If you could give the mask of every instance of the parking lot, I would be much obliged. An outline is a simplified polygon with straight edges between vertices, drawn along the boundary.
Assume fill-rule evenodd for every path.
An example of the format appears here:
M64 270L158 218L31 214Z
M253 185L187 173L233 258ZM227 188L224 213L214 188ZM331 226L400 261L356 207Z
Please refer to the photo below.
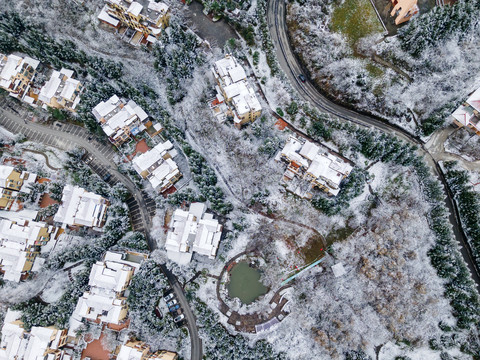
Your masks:
M89 144L104 157L112 163L114 158L117 153L109 143L102 143L98 141L85 129L79 126L73 124L56 122L45 125L35 124L31 122L33 115L32 111L17 104L14 99L10 99L7 97L0 97L0 125L12 133L17 134L22 133L31 141L55 147L67 151L78 147L75 141L69 141L68 138L77 139L81 139ZM113 185L121 181L118 177L97 159L88 153L85 159L91 159L86 161L92 170L111 185ZM142 232L146 231L142 217L142 213L138 200L132 195L126 202L130 210L131 222L133 230ZM154 201L148 194L143 191L142 196L149 216L153 217L156 210L156 206ZM24 124L8 116L8 112L15 114L23 120ZM38 130L31 129L34 125ZM110 174L107 179L106 174Z

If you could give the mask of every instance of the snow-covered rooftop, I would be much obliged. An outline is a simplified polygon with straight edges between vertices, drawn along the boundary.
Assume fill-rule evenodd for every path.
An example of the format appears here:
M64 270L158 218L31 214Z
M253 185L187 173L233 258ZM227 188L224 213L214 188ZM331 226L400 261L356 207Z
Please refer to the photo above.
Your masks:
M139 175L146 179L148 179L154 189L161 191L163 191L181 176L179 169L176 163L172 158L176 156L177 152L173 148L173 144L169 141L157 144L154 148L136 157L132 161L132 165Z
M94 321L99 320L106 323L118 324L125 319L127 313L126 300L124 296L124 292L128 286L134 273L140 267L141 261L147 257L140 254L121 253L112 251L107 251L104 256L103 260L96 263L92 267L89 279L90 290L85 292L78 301L70 322L70 333L80 326L82 317Z
M249 83L244 69L233 56L227 54L224 58L217 61L214 65L212 71L219 84L220 89L227 100L232 102L239 117L262 110L261 104L256 96L255 91Z
M329 151L323 149L311 142L300 140L291 135L280 154L282 158L302 170L305 179L329 188L329 192L334 195L338 194L340 182L350 173L353 168L351 163L336 155Z
M223 227L214 219L212 214L206 213L206 204L202 203L192 203L188 211L177 209L173 214L165 245L167 252L167 256L171 259L180 263L189 262L193 251L206 256L214 260L219 244Z
M116 139L125 135L129 136L134 129L141 127L143 123L147 121L148 117L145 111L132 100L127 102L116 95L114 95L106 101L101 102L95 106L92 112L98 122L100 123L103 130L111 139Z
M54 221L73 226L101 227L106 214L107 206L107 200L99 195L89 192L84 189L77 186L68 185L64 187L62 198L62 203L54 217Z
M28 220L21 218L16 218L12 219L0 219L0 267L4 273L4 279L10 281L19 282L23 274L29 271L32 265L32 261L35 257L35 253L31 251L34 246L40 246L49 241L51 237L55 236L57 229L45 223Z

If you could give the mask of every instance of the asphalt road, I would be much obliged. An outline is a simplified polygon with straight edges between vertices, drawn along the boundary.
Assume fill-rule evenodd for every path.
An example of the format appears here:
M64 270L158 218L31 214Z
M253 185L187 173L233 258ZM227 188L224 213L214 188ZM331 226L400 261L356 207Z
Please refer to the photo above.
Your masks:
M87 162L94 172L103 177L107 172L111 174L109 182L112 185L119 182L123 183L132 195L127 202L130 212L134 229L145 233L151 251L157 248L156 242L148 235L151 227L151 218L154 214L155 204L146 193L138 190L133 182L117 170L113 158L117 154L109 144L98 142L84 128L70 124L62 124L62 126L52 125L47 126L36 123L30 121L31 116L28 111L3 97L0 101L0 125L14 134L23 133L29 140L58 148L67 151L79 147L84 148L92 156L92 160ZM195 316L189 305L182 288L173 274L164 265L160 266L166 275L185 316L191 342L191 360L201 360L203 355L202 350L202 342L198 335Z
M272 39L274 43L279 64L302 99L315 105L322 111L336 116L341 120L345 120L362 126L375 128L386 133L392 134L410 143L418 146L419 152L426 160L434 173L442 182L446 195L445 204L450 211L449 219L453 227L453 231L463 257L477 286L477 290L480 294L480 271L472 257L472 250L469 245L458 218L458 210L446 183L437 161L425 147L423 142L417 137L412 135L402 128L373 117L353 111L331 101L318 91L309 79L304 82L300 81L299 74L305 74L299 61L293 52L288 39L286 21L286 5L285 0L269 0L267 14L267 20Z

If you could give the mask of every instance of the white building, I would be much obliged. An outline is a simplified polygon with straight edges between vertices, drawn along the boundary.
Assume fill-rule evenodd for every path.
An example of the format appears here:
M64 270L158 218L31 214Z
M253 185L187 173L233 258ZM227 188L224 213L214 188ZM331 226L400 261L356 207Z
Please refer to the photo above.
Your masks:
M73 70L63 68L59 71L54 70L50 78L40 90L38 97L38 102L45 110L47 107L58 108L65 108L73 112L80 101L80 95L83 91L83 87L80 81L73 79Z
M24 275L31 271L36 257L39 252L39 248L55 237L58 229L45 223L44 223L19 218L15 219L0 219L0 270L4 275L4 279L12 281L19 282Z
M178 355L174 352L162 350L152 353L150 352L150 348L147 344L140 341L129 341L118 349L117 348L118 353L116 359L117 360L178 360Z
M64 187L62 198L62 203L54 217L54 221L71 226L83 226L97 228L102 227L105 221L108 204L107 200L101 196L87 191L84 189L77 186L68 185Z
M165 245L167 252L167 256L172 260L182 264L188 263L191 259L193 252L207 256L211 259L215 258L221 237L223 228L218 221L214 219L212 214L206 213L206 205L203 203L192 203L188 211L178 209L173 213Z
M131 135L136 135L146 129L146 125L149 121L149 118L145 111L132 100L127 101L114 95L109 99L96 105L92 112L96 119L100 124L103 130L110 140L115 146L119 146L128 140L129 140Z
M135 157L132 161L132 166L141 177L148 180L154 189L160 192L164 191L171 187L182 175L176 163L172 158L176 156L177 152L170 141L165 141L167 142L157 144L156 146L147 152Z
M248 83L246 74L243 68L234 57L227 54L224 58L216 62L212 70L217 82L216 91L217 89L217 101L221 103L225 102L232 106L231 114L233 118L234 123L237 128L241 128L242 125L248 122L252 122L261 115L262 109L260 102L256 96L254 88Z
M309 141L298 139L291 135L283 149L277 154L276 161L282 160L289 164L284 175L284 180L290 181L297 177L307 181L313 187L317 187L332 195L337 195L340 190L340 184L344 178L348 176L353 168L352 164L348 161L321 147ZM310 187L306 192L292 191L305 198L311 198L312 196Z
M455 112L451 115L454 123L459 127L466 127L472 130L478 135L480 135L480 88L471 94L465 102L465 103L455 110Z
M24 330L22 321L20 320L21 316L21 312L8 309L4 320L4 324L1 331L2 335L0 346L0 360L50 360L71 359L61 348L66 344L66 330L60 330L53 327L32 327L30 334Z
M37 176L36 174L24 171L20 172L14 170L13 166L4 165L0 165L0 209L4 209L9 210L17 197L19 192L27 193L31 193L30 185L36 182Z
M22 57L15 55L5 56L7 55L0 54L0 87L8 91L10 95L26 102L33 103L34 99L28 96L31 84L36 74L36 70L40 62L29 57L22 58Z
M122 323L125 319L127 315L127 305L124 293L128 286L136 270L140 267L141 263L146 257L145 255L129 253L121 253L110 251L106 252L102 261L97 261L92 267L89 279L89 283L90 289L83 294L78 301L75 309L70 321L70 329L69 334L73 335L75 331L81 324L82 318L103 323L118 324Z

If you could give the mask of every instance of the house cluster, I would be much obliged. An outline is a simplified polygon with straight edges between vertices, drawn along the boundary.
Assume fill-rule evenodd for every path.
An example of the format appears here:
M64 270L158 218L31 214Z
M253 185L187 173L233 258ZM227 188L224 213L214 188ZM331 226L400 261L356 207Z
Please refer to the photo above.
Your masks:
M67 184L63 189L62 202L58 210L53 219L56 222L62 223L64 226L75 227L88 227L98 231L105 223L108 205L109 205L108 200L97 194L89 192L80 187Z
M153 136L164 130L162 126L157 123L153 124L146 112L132 100L121 99L117 95L113 95L111 98L98 104L93 108L92 112L97 121L100 125L112 144L118 147L127 142L132 140L132 136L136 136L148 128L153 127Z
M169 8L165 3L152 0L139 0L135 1L129 0L106 0L106 3L98 16L99 20L106 25L115 29L126 41L135 46L148 45L156 42L164 28L168 26L170 17Z
M480 88L471 94L465 102L458 108L455 111L451 116L454 124L460 128L465 127L480 136Z
M217 84L216 87L217 94L211 105L216 115L217 119L221 122L225 121L227 116L232 117L235 126L240 129L246 123L255 121L262 113L262 108L253 88L247 80L247 76L245 71L236 58L231 55L227 54L224 58L216 62L212 70Z
M117 355L116 360L176 360L178 359L178 354L170 351L162 350L152 353L149 346L141 341L131 340L117 349L118 354Z
M417 4L417 0L390 0L392 4L392 9L390 13L390 17L395 17L395 25L399 25L409 20L414 15L419 13L419 8Z
M21 319L21 312L8 309L5 317L3 326L1 330L0 355L0 359L11 360L9 359L26 360L40 359L55 360L69 360L73 358L73 353L72 349L63 349L67 342L67 330L58 329L53 326L45 327L33 326L29 332L25 330L23 321Z
M165 141L167 142L157 144L155 147L144 153L136 157L132 161L132 166L141 177L148 180L154 189L160 192L163 192L172 186L177 181L181 178L182 175L176 163L173 159L177 154L177 152L170 141Z
M9 95L27 103L34 107L65 109L74 112L80 100L80 96L84 88L81 82L73 78L73 71L63 68L59 71L42 66L39 61L28 57L23 57L15 55L6 55L0 54L0 87L9 92Z
M132 141L135 136L146 130L152 138L160 133L165 129L158 123L153 123L146 112L132 100L126 100L113 95L109 100L100 102L92 111L95 117L112 144L119 147L127 142ZM170 141L166 141L159 143L151 149L139 155L132 160L132 166L142 178L148 180L154 189L160 192L164 192L175 184L182 176L177 164L173 159L178 154Z
M3 165L0 169L2 176L1 184L3 191L2 198L3 210L13 210L0 215L0 271L3 275L3 279L16 282L26 279L30 273L41 266L44 259L37 256L42 253L48 253L65 227L75 228L84 227L99 231L105 222L108 205L108 201L99 195L88 192L84 189L77 186L66 185L63 191L61 203L51 222L37 221L38 211L26 210L15 212L12 207L8 205L11 201L10 197L16 192L22 192L25 186L35 181L37 175L17 172L10 167ZM54 227L53 223L62 224Z
M288 164L287 168L283 176L283 179L287 186L287 190L303 198L310 199L313 197L312 189L316 187L331 195L336 196L340 190L340 184L350 173L353 168L353 164L349 161L335 154L331 151L323 148L309 141L290 136L284 147L277 155L275 160L284 162Z
M192 203L188 211L180 209L175 210L170 221L169 228L165 245L168 258L178 263L183 264L189 263L194 252L206 256L211 259L215 258L222 234L223 227L219 224L218 220L214 219L212 214L206 212L207 208L205 203Z
M82 295L78 301L76 307L70 320L70 327L69 332L72 336L78 328L82 325L82 319L104 324L110 324L119 325L124 322L127 316L127 306L125 292L128 287L133 276L140 266L146 255L127 252L124 253L109 251L106 252L102 261L97 261L92 267L89 278L89 290Z
M51 240L55 239L59 234L58 228L43 222L39 222L23 218L19 216L8 219L0 219L0 271L3 275L3 279L11 281L18 282L25 279L32 270L37 257L42 251L41 249Z
M36 182L37 178L37 175L26 171L16 171L13 166L4 165L0 165L0 189L1 193L0 202L0 210L10 210L14 204L17 197L20 193L25 193L27 194L31 192L30 185Z
M89 280L90 290L84 293L78 302L70 321L70 327L66 329L60 329L54 326L33 326L29 331L25 330L21 312L8 309L1 330L0 359L32 360L36 359L55 360L69 360L76 358L75 349L78 343L76 331L82 324L81 319L107 325L111 324L117 325L125 321L127 310L125 292L134 273L146 256L142 254L130 253L106 252L103 260L93 265ZM141 360L178 360L178 355L174 352L163 350L152 352L147 344L133 339L128 339L121 345L117 346L110 356L111 359L124 360L136 359Z

